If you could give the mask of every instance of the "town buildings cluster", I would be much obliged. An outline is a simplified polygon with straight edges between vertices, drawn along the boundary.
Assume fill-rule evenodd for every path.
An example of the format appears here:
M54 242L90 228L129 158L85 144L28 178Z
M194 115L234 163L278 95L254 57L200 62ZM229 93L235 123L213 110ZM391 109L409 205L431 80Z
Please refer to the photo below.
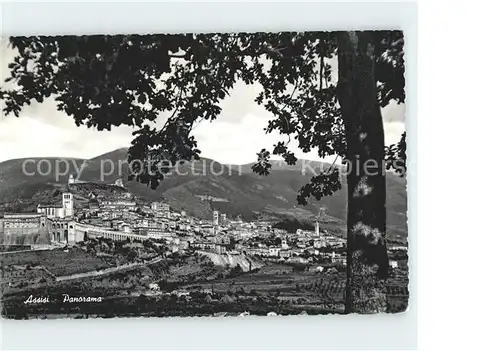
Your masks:
M47 236L51 245L70 245L94 237L102 237L117 240L153 240L163 242L171 252L182 252L189 249L212 252L219 254L241 254L265 257L269 259L284 260L296 260L304 263L316 258L345 264L345 239L320 230L319 222L316 222L314 231L297 229L293 234L282 229L273 228L273 221L244 221L240 218L231 218L217 210L213 210L211 219L200 219L186 214L186 212L172 209L167 202L155 202L148 204L139 204L129 192L115 192L110 196L96 195L91 192L87 195L88 201L84 207L75 208L74 195L70 192L62 193L61 205L39 205L36 213L6 213L0 220L0 231L4 243L14 243L17 236ZM74 179L70 178L70 185L75 184Z

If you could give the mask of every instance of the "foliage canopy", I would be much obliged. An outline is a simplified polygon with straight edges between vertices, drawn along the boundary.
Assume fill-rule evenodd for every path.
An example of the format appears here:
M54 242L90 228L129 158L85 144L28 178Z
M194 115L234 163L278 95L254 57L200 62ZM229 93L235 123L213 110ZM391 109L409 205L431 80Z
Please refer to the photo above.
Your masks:
M247 84L258 84L262 88L255 100L274 116L268 123L266 132L277 131L285 137L283 141L277 142L272 150L261 150L253 170L261 174L268 174L271 168L269 160L271 154L281 156L289 164L295 164L297 158L288 147L291 138L296 139L301 150L307 152L316 147L320 157L335 155L345 158L347 145L343 118L337 97L336 57L339 32L283 32L277 33L180 34L172 35L61 36L10 37L11 45L20 52L9 66L12 75L6 80L15 83L14 88L1 91L1 98L5 100L5 113L18 116L22 108L35 100L40 103L54 94L58 109L74 118L76 125L84 125L102 130L122 125L137 127L129 153L129 161L139 159L146 163L146 167L135 166L129 176L156 189L170 165L182 160L198 159L200 153L196 139L191 134L193 127L203 120L215 120L221 111L220 102L229 95L237 80L241 80ZM373 31L376 80L378 84L378 101L382 108L392 100L401 103L405 100L404 84L403 33L399 31ZM317 199L331 194L340 188L338 169L333 166L311 179L299 192L298 201L304 205L311 196ZM405 160L405 134L401 142L386 149L387 167L393 167L396 160ZM171 114L160 127L153 127L151 122L157 121L163 111Z

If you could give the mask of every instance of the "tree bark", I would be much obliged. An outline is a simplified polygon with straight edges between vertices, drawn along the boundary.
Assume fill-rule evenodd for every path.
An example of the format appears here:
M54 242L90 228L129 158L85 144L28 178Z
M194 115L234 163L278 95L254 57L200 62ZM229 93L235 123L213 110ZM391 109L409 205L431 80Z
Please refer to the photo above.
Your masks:
M388 259L385 236L386 230L386 192L384 158L384 134L381 110L377 100L377 83L375 75L375 63L374 48L371 32L341 32L339 36L338 49L338 65L339 69L338 96L347 136L348 183L347 254L346 313L371 313L386 312L387 303L385 286L388 273Z

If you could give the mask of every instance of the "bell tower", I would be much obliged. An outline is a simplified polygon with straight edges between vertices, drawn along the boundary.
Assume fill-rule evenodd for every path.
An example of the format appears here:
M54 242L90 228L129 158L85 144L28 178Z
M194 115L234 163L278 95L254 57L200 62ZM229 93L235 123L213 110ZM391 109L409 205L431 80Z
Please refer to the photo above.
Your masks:
M213 224L214 226L218 226L219 224L219 211L215 210L213 212Z
M289 248L287 241L287 237L285 235L281 240L282 249L284 249L285 250Z
M69 193L63 193L62 205L64 213L64 217L72 217L74 214L73 194Z

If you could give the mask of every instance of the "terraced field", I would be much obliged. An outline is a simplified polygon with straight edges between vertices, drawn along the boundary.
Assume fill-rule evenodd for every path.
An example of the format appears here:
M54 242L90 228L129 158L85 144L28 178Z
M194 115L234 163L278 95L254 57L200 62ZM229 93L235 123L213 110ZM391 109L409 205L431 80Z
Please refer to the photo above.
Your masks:
M99 258L87 253L80 249L76 248L67 250L59 249L27 252L9 253L0 255L0 265L2 272L8 267L13 266L23 266L28 268L32 267L43 266L51 273L56 276L67 275L101 269L108 268L111 266Z

